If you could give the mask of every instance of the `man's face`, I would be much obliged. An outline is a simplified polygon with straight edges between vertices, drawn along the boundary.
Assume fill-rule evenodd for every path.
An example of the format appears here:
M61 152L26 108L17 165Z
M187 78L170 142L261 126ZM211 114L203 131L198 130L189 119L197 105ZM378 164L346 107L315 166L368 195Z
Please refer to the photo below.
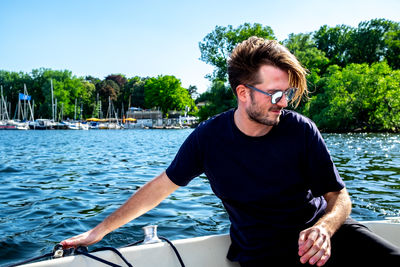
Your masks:
M248 88L251 100L246 106L246 111L250 120L264 125L271 126L277 125L279 122L280 115L283 108L287 107L287 101L285 95L275 104L271 104L271 97ZM286 91L289 87L289 80L288 73L276 67L268 65L263 65L260 69L258 74L262 82L257 84L251 84L256 88L269 93L274 93L274 90L281 90Z

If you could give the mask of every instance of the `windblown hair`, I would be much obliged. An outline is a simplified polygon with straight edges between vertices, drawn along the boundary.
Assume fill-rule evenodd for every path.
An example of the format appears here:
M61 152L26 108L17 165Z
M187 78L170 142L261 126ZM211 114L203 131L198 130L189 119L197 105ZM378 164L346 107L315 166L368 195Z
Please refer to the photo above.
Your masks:
M307 71L299 62L293 54L285 47L274 40L265 40L265 39L254 36L238 44L232 52L228 61L228 72L229 80L233 93L237 96L236 87L242 84L256 84L261 82L259 75L259 70L262 65L271 65L288 72L290 87L295 87L297 90L295 95L291 102L297 107L302 97L308 94L306 78Z

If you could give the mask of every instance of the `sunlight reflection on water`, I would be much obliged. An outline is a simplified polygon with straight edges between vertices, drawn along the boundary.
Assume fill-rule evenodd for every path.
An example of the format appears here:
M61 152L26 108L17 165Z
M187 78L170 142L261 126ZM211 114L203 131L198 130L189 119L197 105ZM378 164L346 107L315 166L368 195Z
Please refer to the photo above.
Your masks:
M119 206L142 185L164 170L173 158L180 145L192 130L180 130L78 131L0 131L0 227L2 234L0 240L0 264L9 263L49 252L58 241L93 227ZM400 216L400 134L324 134L324 138L341 175L345 181L353 202L353 217L361 220L382 219L388 216ZM108 246L119 247L142 238L141 227L151 224L159 224L159 234L174 239L213 234L227 233L229 229L229 220L220 201L212 194L205 176L194 179L188 186L178 190L155 209L132 222L108 235L99 243L93 247Z

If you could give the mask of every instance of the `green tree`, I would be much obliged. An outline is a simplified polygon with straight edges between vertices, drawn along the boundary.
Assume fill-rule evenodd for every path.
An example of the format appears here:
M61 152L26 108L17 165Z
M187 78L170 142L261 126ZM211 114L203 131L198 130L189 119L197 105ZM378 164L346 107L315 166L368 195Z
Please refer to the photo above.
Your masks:
M288 38L282 42L297 58L305 68L307 68L311 73L316 72L318 75L321 71L324 72L327 67L329 63L329 59L325 56L325 52L318 49L314 39L312 38L312 34L308 33L309 34L305 34L299 33L301 34L290 34Z
M34 82L30 75L22 72L11 72L3 70L0 70L0 85L3 86L3 94L4 98L7 102L7 109L9 112L9 118L12 119L16 114L16 109L18 104L19 94L24 92L24 86L25 84L28 90L28 94L32 96L35 100L35 91L33 88L33 84Z
M314 38L318 49L325 52L326 57L328 57L330 61L330 64L336 64L342 66L346 65L349 61L348 54L347 49L348 51L350 36L354 30L353 28L345 25L339 25L335 27L330 27L324 24L319 30L314 33Z
M388 20L382 19L372 19L372 20L359 23L358 28L352 31L350 38L349 37L348 52L352 63L364 63L373 64L371 63L382 61L385 55L387 48L387 44L385 40L387 36L387 33L400 29L399 23L396 23Z
M187 90L181 86L181 81L174 76L165 75L167 76L160 75L156 78L147 79L144 85L145 99L145 107L150 108L159 107L165 115L170 110L179 110L177 111L185 110L186 106L191 109L195 109L194 101L190 96Z
M400 29L398 30L394 30L387 33L386 32L385 40L387 48L385 55L385 57L389 65L394 69L400 69Z
M130 106L131 107L136 107L145 108L145 100L144 89L145 81L149 78L144 78L137 76L136 76L127 80L127 82L124 87L123 90L123 100L127 108Z
M236 106L237 102L229 86L226 86L224 82L219 80L214 80L210 88L197 99L196 102L203 102L206 104L200 108L198 114L200 121L205 120L217 114Z
M383 61L386 56L391 65L396 66L396 52L400 49L399 45L396 41L398 37L397 33L400 29L400 23L382 19L373 19L359 23L358 27L354 28L344 25L339 25L335 27L322 26L319 30L314 33L314 38L318 49L324 52L329 59L331 64L336 64L343 67L351 63L371 63Z
M85 83L84 79L73 76L71 71L65 70L61 71L57 70L43 69L33 70L32 73L36 82L35 87L40 88L43 101L39 103L35 112L35 117L52 118L51 80L53 84L53 93L54 99L57 99L57 113L60 112L62 105L64 117L68 117L72 118L74 116L75 108L75 99L79 100L77 109L82 106L88 107L84 114L85 117L93 111L88 108L92 100L94 89L88 82ZM38 103L35 98L35 104Z
M324 90L324 92L312 97L308 105L310 117L315 121L318 126L327 131L351 131L357 129L365 131L399 131L400 127L400 98L395 97L400 94L400 89L398 85L400 82L400 70L393 71L386 62L377 62L370 66L366 63L362 64L351 64L342 69L337 66L331 66L328 70L328 74L320 80L319 85Z
M269 26L263 26L257 23L254 24L246 23L236 28L230 25L226 27L220 26L216 26L213 32L206 35L202 42L199 43L199 46L201 54L200 60L215 67L213 74L207 76L211 81L216 79L226 81L227 79L227 60L229 55L236 45L252 36L256 36L268 39L276 39L272 30Z

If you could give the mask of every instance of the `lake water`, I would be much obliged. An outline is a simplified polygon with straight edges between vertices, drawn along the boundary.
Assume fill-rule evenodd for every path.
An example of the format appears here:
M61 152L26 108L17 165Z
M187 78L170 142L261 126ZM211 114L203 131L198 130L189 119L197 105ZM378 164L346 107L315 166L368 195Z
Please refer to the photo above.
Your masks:
M183 130L147 130L53 131L0 131L0 265L19 261L50 252L55 244L64 239L92 228L118 207L142 185L160 173L167 167L185 138L191 133L192 129ZM353 202L353 218L364 220L382 219L400 215L400 134L324 134L324 138L341 175L345 181ZM159 234L171 240L213 234L229 233L229 220L220 202L211 192L206 177L195 178L187 187L179 189L152 211L106 236L102 241L89 249L104 246L119 247L143 238L141 227L152 224L158 224Z

